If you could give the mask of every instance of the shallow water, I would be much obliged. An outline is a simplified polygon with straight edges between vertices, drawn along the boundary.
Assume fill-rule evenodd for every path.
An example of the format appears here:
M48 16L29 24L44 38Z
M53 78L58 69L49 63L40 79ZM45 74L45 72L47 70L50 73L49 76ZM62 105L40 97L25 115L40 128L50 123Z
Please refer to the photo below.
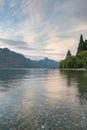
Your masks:
M87 71L74 71L62 70L60 71L56 69L51 70L49 69L0 69L0 130L87 130Z

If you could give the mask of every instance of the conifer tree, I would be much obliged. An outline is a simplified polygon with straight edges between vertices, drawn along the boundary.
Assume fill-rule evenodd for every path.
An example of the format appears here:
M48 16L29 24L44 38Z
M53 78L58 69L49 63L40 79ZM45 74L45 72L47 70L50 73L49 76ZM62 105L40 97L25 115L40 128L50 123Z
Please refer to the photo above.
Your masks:
M69 49L66 56L66 58L69 56L71 56L71 51Z
M79 44L77 51L77 54L83 50L84 50L84 44L83 35L81 33Z
M84 46L84 50L87 50L87 40L85 40Z

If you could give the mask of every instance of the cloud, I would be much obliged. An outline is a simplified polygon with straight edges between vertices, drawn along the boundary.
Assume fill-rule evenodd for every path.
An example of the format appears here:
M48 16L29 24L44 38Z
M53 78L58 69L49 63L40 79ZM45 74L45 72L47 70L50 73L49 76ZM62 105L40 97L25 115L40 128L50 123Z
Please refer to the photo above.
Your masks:
M32 23L36 23L34 22L38 23L43 19L43 15L44 15L43 11L46 1L47 0L41 1L43 0L32 0L34 1L30 0L26 1L28 0L22 0L21 3L21 13L25 15L26 15L31 19Z
M0 9L2 9L4 4L5 0L0 0Z
M74 5L75 7L75 11L74 9L73 15L75 18L76 19L80 21L81 22L87 23L87 12L86 14L87 10L87 0L77 0Z
M87 27L86 23L87 19L86 15L87 5L87 1L85 0L72 0L74 1L66 0L16 0L18 1L13 0L9 0L9 4L6 0L0 0L1 8L3 7L5 2L5 8L3 8L1 13L0 14L0 20L1 18L0 25L0 37L1 37L0 41L0 45L3 47L4 46L9 47L18 51L19 52L23 53L25 55L29 56L29 54L32 58L39 57L43 57L47 55L50 59L52 57L55 59L63 59L66 54L67 50L70 49L72 50L74 55L75 54L80 34L82 33L86 36ZM12 40L9 39L14 39Z
M11 0L9 4L9 6L13 8L14 7L16 6L17 2L15 0Z
M36 49L35 48L31 48L27 42L22 41L18 41L7 39L0 38L0 43L1 47L5 48L3 47L8 48L10 49L18 52L22 54L27 55L25 54L32 51L36 51Z
M54 8L53 6L54 10L54 11L58 12L61 11L59 12L63 12L67 10L68 10L68 8L72 5L72 1L67 1L69 0L62 1L60 0L54 3Z
M69 29L69 33L71 33L82 32L86 30L87 30L87 25L85 24L80 24L72 26L70 30Z
M32 50L34 49L32 48L30 48L27 42L21 41L15 41L13 40L0 38L0 44L4 47L10 47L8 48L13 49L20 50L20 52L23 51L29 50L27 51Z
M28 44L25 42L21 41L17 41L6 39L0 38L0 42L1 42L6 45L12 46L17 48L18 46L18 48L21 47L28 47Z

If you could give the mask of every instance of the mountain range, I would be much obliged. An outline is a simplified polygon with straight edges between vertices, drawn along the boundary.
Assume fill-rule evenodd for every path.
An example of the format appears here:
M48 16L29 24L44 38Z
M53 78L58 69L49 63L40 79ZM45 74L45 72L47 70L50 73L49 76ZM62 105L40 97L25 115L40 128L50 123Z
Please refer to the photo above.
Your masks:
M44 59L37 61L33 61L36 67L39 68L58 68L58 62L51 59L48 59L46 56Z
M19 53L17 53L8 49L9 48L0 48L0 68L58 68L59 64L60 63L56 61L48 58L47 57L43 59L38 61L34 61L28 58L27 58L21 54Z

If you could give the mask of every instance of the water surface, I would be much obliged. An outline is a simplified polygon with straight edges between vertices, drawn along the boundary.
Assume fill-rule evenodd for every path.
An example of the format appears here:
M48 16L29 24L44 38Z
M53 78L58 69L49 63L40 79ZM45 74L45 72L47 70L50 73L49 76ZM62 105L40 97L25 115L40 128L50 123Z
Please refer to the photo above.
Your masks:
M62 70L60 71L56 69L51 70L49 69L0 69L0 130L87 130L87 71L74 71Z

